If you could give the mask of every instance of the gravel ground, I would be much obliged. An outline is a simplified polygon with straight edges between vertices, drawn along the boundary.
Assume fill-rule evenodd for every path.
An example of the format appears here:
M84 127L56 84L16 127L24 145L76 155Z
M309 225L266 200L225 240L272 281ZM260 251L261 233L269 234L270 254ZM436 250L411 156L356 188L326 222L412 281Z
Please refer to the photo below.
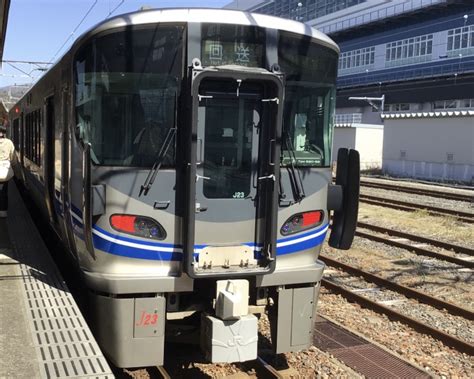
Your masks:
M417 204L437 207L449 210L455 210L470 213L474 216L474 203L470 202L436 198L424 195L414 194L396 191L397 190L390 190L374 188L361 187L361 194L381 197L389 199L411 202Z
M361 238L355 237L351 250L343 251L324 246L323 253L328 256L345 263L359 268L400 284L414 288L439 298L469 309L474 310L474 270L462 268L451 263L416 255L406 250Z
M327 276L337 284L342 285L350 290L362 290L358 294L385 305L399 312L445 332L469 343L474 343L474 333L473 322L461 317L452 315L446 311L439 310L426 304L420 303L412 299L409 299L399 293L381 288L360 278L349 275L341 271L331 269Z
M377 342L400 355L405 359L418 365L434 375L446 378L471 378L474 369L472 357L458 352L445 346L440 342L428 336L416 332L410 328L398 322L391 322L387 317L348 302L340 296L329 293L323 289L320 296L319 305L320 315L327 316Z
M305 351L293 353L287 353L282 355L282 359L273 360L271 356L267 356L266 351L269 348L271 339L270 334L270 326L267 316L263 315L260 320L259 329L263 337L260 341L260 353L264 359L278 369L286 368L286 365L297 372L300 378L361 378L361 376L350 368L346 366L330 355L313 346L309 349Z

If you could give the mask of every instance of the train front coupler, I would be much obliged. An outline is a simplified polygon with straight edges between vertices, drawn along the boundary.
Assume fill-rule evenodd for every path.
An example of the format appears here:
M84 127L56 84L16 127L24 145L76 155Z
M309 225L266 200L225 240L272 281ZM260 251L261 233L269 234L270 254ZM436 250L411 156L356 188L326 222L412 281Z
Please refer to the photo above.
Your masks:
M214 307L215 311L214 315L203 313L201 317L201 348L206 357L206 359L213 363L221 363L242 362L257 359L258 331L258 322L257 317L249 313L249 280L238 279L236 280L218 280L216 283L216 290Z

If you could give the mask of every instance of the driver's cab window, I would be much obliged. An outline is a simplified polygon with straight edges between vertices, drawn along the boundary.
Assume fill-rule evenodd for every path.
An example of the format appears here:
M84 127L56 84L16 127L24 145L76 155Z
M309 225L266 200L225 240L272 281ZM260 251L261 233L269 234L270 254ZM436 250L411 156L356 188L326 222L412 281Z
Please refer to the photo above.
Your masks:
M91 159L97 165L117 166L151 167L156 160L168 134L177 124L177 101L183 67L182 59L184 32L184 26L164 24L136 26L134 32L119 30L95 37L75 55L75 76L76 135L82 142L91 144ZM173 167L175 163L175 146L172 142L162 163L163 167Z

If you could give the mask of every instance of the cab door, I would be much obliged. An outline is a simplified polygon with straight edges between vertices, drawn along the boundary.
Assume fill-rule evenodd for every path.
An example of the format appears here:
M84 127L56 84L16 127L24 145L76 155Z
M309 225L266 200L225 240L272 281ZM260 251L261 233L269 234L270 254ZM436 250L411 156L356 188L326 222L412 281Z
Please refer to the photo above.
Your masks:
M187 242L185 246L188 274L194 277L255 275L273 271L276 248L276 224L279 165L279 142L281 131L281 117L280 100L282 96L281 80L277 76L242 73L230 75L213 73L193 81L193 114L192 127L193 133L190 168L188 179L190 185Z

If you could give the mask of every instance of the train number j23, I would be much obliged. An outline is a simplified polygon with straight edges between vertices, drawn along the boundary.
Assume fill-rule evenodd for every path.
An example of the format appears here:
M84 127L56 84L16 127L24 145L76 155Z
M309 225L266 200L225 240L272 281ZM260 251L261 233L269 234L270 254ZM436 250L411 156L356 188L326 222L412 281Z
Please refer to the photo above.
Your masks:
M149 313L145 311L142 311L139 321L136 324L136 326L147 326L156 325L158 320L158 314L154 313Z

